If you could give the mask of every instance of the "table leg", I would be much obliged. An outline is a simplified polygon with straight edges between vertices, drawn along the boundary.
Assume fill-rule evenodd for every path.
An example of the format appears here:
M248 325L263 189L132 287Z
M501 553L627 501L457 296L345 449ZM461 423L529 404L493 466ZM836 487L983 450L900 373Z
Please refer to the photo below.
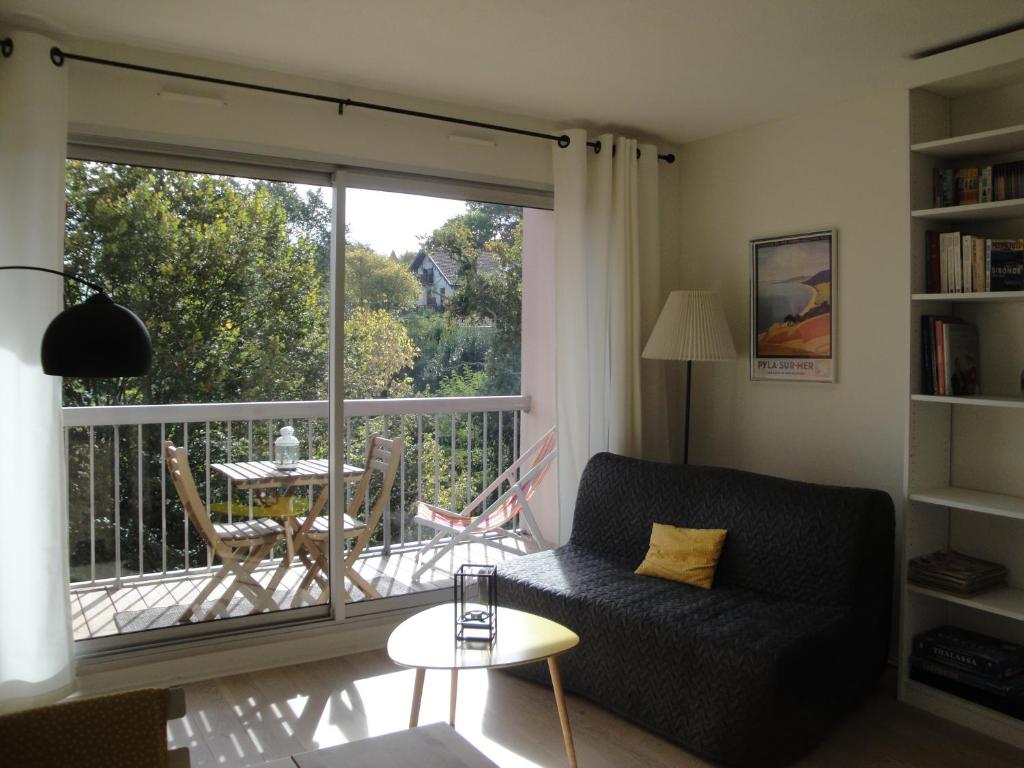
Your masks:
M295 555L294 530L293 517L286 517L284 526L286 537L286 555L287 561L290 567L291 562Z
M415 680L409 727L417 727L422 697L425 673L425 668L417 668L415 672Z
M573 739L571 734L566 705L560 677L555 657L549 657L547 660L562 731L566 751L570 768L577 768L577 764Z
M457 696L458 674L458 668L454 668L451 670L450 693L450 704L449 723L453 728L455 725L456 706Z

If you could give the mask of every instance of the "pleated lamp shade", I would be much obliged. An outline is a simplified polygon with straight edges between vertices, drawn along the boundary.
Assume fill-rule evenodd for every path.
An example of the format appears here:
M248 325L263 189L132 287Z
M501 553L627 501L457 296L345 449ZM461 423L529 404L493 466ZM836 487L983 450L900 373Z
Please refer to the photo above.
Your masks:
M736 353L726 319L717 294L712 291L689 290L671 292L642 353L642 358L687 361L723 361L735 359Z

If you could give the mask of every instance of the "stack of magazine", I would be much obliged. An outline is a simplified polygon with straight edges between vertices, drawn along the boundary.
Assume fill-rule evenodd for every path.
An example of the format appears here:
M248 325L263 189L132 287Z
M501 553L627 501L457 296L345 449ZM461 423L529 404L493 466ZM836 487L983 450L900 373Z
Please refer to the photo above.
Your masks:
M914 636L910 660L910 678L1019 718L1024 718L1024 647L950 625L944 625Z
M1006 566L965 555L954 550L944 550L911 559L908 568L908 580L913 584L964 596L969 596L1005 583L1007 574Z

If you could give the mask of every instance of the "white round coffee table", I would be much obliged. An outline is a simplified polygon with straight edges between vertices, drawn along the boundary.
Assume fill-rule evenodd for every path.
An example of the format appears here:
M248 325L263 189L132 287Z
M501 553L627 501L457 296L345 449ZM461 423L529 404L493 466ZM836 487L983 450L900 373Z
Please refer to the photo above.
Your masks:
M576 768L576 758L556 657L579 644L579 637L571 630L549 619L509 608L498 607L496 639L493 645L457 643L454 637L454 605L449 603L427 609L403 621L392 633L388 642L388 655L397 665L416 669L410 721L410 727L417 726L426 669L447 669L451 671L451 684L449 722L454 727L456 706L458 673L460 669L497 668L514 666L547 660L570 768Z

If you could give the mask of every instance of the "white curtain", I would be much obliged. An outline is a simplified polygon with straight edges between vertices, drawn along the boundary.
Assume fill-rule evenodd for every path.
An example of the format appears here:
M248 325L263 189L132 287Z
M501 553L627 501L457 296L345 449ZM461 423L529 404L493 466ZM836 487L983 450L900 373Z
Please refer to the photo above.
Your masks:
M589 457L602 450L639 457L643 451L644 391L657 391L644 386L641 369L641 353L646 334L652 327L659 311L658 164L656 147L608 134L599 136L601 152L588 148L584 130L565 131L572 141L568 148L553 147L557 300L557 403L558 407L560 539L568 538L580 475Z
M0 273L0 530L3 539L0 557L0 712L52 701L68 693L73 683L73 660L68 591L68 544L63 436L60 415L60 379L42 374L39 348L45 328L62 307L63 282L56 276L23 271L4 271ZM51 41L33 33L13 32L14 54L0 66L0 265L34 265L59 270L62 264L64 208L64 164L67 136L67 74L49 63Z

